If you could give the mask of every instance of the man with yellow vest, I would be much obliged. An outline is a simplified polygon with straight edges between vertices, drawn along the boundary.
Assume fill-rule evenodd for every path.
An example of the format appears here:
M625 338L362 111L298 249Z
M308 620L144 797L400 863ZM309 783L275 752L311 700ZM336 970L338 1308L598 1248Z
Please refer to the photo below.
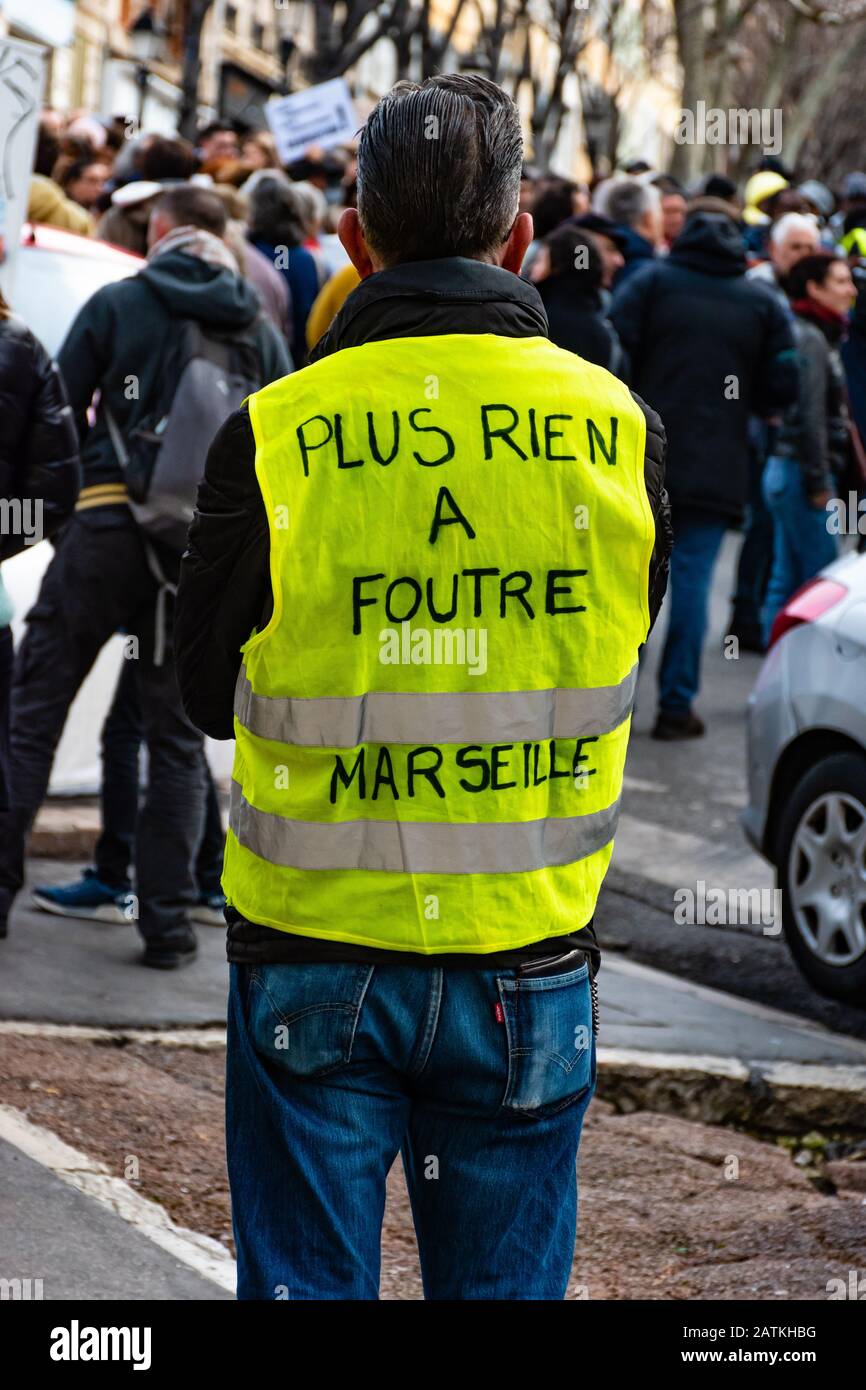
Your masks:
M597 949L591 919L612 850L640 649L662 600L669 545L660 420L610 374L552 346L538 292L517 277L533 224L517 211L523 149L517 108L496 85L477 76L444 76L398 87L378 104L360 137L358 210L343 213L339 234L362 280L303 370L256 393L215 437L181 576L178 619L179 678L188 714L209 735L237 738L224 876L231 969L227 1097L228 1157L242 1299L376 1299L386 1174L402 1152L428 1299L561 1299L571 1271L577 1206L575 1163L583 1117L595 1087Z

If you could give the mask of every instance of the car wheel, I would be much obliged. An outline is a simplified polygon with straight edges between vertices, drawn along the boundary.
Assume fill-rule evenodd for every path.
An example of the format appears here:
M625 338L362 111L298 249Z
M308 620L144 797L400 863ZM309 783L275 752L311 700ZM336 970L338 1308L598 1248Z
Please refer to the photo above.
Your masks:
M839 752L823 759L796 784L781 821L777 846L778 881L782 892L783 925L788 945L801 971L822 994L850 1003L866 1005L866 757L854 752Z

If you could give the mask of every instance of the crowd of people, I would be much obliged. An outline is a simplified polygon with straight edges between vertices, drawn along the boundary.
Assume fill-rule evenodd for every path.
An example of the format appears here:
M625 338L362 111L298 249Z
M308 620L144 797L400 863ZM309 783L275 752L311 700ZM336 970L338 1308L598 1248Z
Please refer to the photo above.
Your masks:
M155 202L166 189L189 181L212 190L224 202L227 220L226 238L243 276L255 287L265 311L283 335L295 365L302 366L315 339L308 340L310 311L327 282L332 313L342 301L334 297L336 282L343 283L346 295L358 280L345 274L350 264L334 230L340 210L354 204L354 151L312 149L287 169L280 164L272 135L259 130L240 138L231 125L216 121L202 128L195 142L146 132L126 138L127 123L120 120L105 125L80 112L66 118L53 109L42 112L27 215L32 222L56 226L108 242L143 257L147 255L149 218ZM323 323L321 309L313 325Z
M398 85L375 106L353 150L314 150L285 169L269 136L214 121L191 144L78 113L43 112L29 217L124 247L141 259L82 302L53 363L31 332L0 300L0 561L44 534L54 548L15 654L0 580L0 936L24 882L26 847L71 705L103 647L121 633L124 659L103 734L102 830L93 865L73 884L36 886L32 898L47 913L137 923L146 967L172 971L197 957L196 922L227 925L226 1137L240 1299L377 1298L386 1176L402 1151L427 1298L563 1298L572 1268L577 1200L575 1157L597 1074L599 944L593 922L616 831L641 653L671 587L653 737L692 740L705 731L696 706L713 571L727 531L744 530L728 638L763 651L792 592L836 554L830 499L863 492L866 300L856 293L866 251L866 175L852 171L835 190L765 157L742 188L718 173L690 188L641 161L589 186L525 165L520 110L503 89L478 74L456 73ZM204 737L235 741L227 831L205 754ZM483 664L460 660L458 637L483 643ZM446 634L459 654L437 658L432 639ZM399 661L383 652L399 627Z
M660 669L658 714L652 735L667 740L701 736L705 725L695 710L713 569L724 535L732 526L745 528L728 631L746 651L765 651L778 613L797 588L834 559L841 541L826 508L831 498L863 493L865 479L861 433L866 427L866 298L857 291L866 277L866 175L855 171L844 178L837 193L816 179L802 180L770 155L740 191L734 181L715 173L688 190L667 173L656 173L641 162L594 188L537 174L524 180L525 207L541 211L527 270L546 306L552 340L619 375L661 414L667 434L667 480L675 542L671 564L671 613Z
M126 663L103 734L103 831L94 865L77 885L36 889L36 902L51 912L124 919L135 883L148 963L170 967L195 949L190 920L222 922L220 811L198 733L182 710L171 659L171 602L180 557L130 513L125 451L128 440L153 428L173 325L190 322L244 350L250 391L306 363L361 278L336 233L337 219L357 201L355 151L312 149L286 169L269 134L212 121L193 142L151 133L129 134L130 123L47 110L41 115L29 219L109 242L144 258L139 275L99 291L76 318L54 367L6 305L0 319L0 394L15 405L4 413L3 495L43 498L46 530L57 546L13 670L9 603L0 587L0 806L0 932L22 882L25 840L47 787L66 713L100 648L117 631L136 634L156 662ZM718 173L689 188L640 161L591 186L524 165L519 210L532 213L534 229L520 272L539 297L551 341L622 379L661 415L667 435L667 482L673 526L670 620L662 658L654 738L698 737L705 729L695 706L713 568L727 529L744 528L729 630L746 650L765 650L776 615L795 589L832 559L840 542L827 523L827 501L863 489L861 431L866 431L866 300L856 286L866 274L866 173L852 172L833 190L767 156L742 188ZM143 741L150 752L147 796L139 811L139 751ZM250 633L233 629L221 634L229 662ZM124 386L133 361L141 390L133 401ZM16 536L2 536L1 559L22 548ZM227 413L215 404L209 436ZM66 391L77 428L61 405Z

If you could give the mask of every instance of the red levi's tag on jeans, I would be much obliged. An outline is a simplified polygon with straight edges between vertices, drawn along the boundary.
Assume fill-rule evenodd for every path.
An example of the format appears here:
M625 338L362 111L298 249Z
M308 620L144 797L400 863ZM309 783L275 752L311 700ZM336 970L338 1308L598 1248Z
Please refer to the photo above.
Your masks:
M498 1023L504 1023L504 1012L501 1003L497 1002L494 1008L494 1014L495 1018Z

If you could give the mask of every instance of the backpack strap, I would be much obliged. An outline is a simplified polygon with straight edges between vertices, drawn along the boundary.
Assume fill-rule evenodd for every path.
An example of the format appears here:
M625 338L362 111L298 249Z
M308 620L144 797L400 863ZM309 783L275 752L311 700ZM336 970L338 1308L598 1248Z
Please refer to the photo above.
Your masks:
M128 452L118 425L113 413L108 404L103 394L100 399L100 408L104 417L113 449L121 468L125 472L128 466Z
M158 558L144 531L137 527L142 542L148 567L157 583L153 665L160 666L164 664L167 639L167 607L169 595L177 596L177 584L167 579L163 571ZM100 403L114 450L121 468L125 471L128 465L128 452L117 422L104 397Z

